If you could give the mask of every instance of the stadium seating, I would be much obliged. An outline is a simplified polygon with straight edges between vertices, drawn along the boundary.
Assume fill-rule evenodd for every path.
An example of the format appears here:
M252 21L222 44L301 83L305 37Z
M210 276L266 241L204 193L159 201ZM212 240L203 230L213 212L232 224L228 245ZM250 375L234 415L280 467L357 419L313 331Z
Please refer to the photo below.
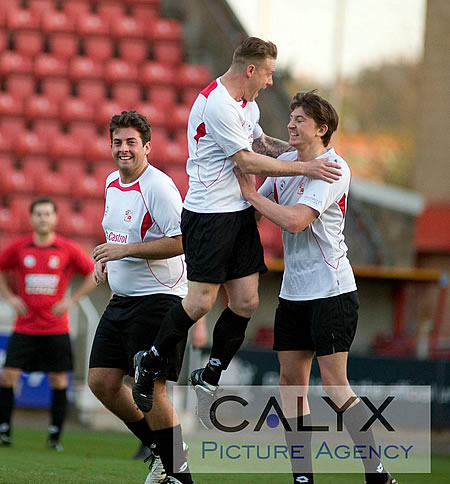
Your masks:
M187 156L186 123L190 105L199 92L212 78L204 67L184 65L183 32L179 21L160 17L160 0L0 0L0 76L3 81L0 87L0 140L2 147L0 161L7 169L0 182L1 194L7 194L0 199L0 228L9 229L8 235L30 229L21 225L28 217L29 204L34 196L50 194L56 199L60 210L60 230L87 246L105 241L101 225L105 179L115 168L111 155L108 127L111 117L125 109L136 109L147 116L152 126L152 148L149 158L152 163L168 171L184 196L187 190L185 163ZM0 243L5 243L3 234Z

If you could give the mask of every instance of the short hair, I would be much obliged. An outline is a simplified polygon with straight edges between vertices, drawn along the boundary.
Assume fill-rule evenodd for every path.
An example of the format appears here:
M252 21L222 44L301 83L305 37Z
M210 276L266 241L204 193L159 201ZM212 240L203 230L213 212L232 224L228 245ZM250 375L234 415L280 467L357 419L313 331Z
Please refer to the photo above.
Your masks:
M329 101L317 94L318 89L316 89L304 92L297 92L294 96L290 108L292 113L297 107L302 107L306 115L312 118L318 126L327 125L328 129L326 133L322 136L322 140L324 147L329 144L332 134L336 131L339 121L339 117L336 111Z
M41 197L34 199L31 203L29 209L29 213L32 214L36 206L43 204L51 204L53 207L55 213L57 213L57 206L54 200L48 197Z
M120 115L115 115L111 118L109 127L110 137L111 143L113 139L113 133L116 129L123 128L133 128L138 131L144 145L151 140L151 127L149 122L145 116L139 113L134 110L128 111L122 111Z
M261 63L267 58L277 59L277 48L275 44L269 41L265 41L256 37L249 37L240 43L240 45L235 50L233 56L233 64Z

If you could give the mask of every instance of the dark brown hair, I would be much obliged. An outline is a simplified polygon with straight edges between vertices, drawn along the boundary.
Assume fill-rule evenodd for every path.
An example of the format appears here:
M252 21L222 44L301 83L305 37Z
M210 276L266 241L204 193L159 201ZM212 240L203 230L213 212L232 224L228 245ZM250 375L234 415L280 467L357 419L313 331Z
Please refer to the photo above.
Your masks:
M233 64L259 63L263 62L267 58L277 59L277 48L275 44L269 41L265 41L256 37L248 37L235 49L233 56Z
M54 200L48 197L41 197L34 199L30 205L29 209L29 213L32 214L34 210L35 207L42 204L50 204L54 207L54 212L57 213L57 206Z
M133 128L138 131L142 140L143 145L144 145L151 140L151 128L150 124L145 116L139 113L134 110L128 111L122 111L120 115L115 115L111 118L109 127L110 137L111 143L113 138L113 133L116 129L123 128Z
M317 89L305 92L297 92L294 96L290 108L292 113L297 107L302 107L306 115L312 118L318 126L326 125L328 128L327 132L322 137L323 146L328 146L332 135L338 126L339 120L339 116L331 103L317 94Z

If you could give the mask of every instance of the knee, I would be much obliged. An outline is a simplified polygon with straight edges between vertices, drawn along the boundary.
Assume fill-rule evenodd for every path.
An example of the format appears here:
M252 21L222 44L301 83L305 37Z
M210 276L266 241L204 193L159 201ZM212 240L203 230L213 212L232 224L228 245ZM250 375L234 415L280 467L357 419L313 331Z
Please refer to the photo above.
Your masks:
M215 302L215 297L208 293L206 293L201 295L194 298L189 298L189 296L186 297L183 302L184 309L191 318L196 321L207 314L212 308Z
M120 390L120 386L113 383L104 378L100 375L89 373L88 381L88 385L93 394L102 402L107 401L115 397Z
M15 387L18 378L20 374L20 372L19 371L7 368L3 368L2 372L0 374L0 382L1 386L8 387Z
M303 378L301 374L296 372L295 373L281 370L280 373L280 385L287 386L307 386L309 382L308 383L308 379Z
M258 306L259 302L259 298L257 293L255 294L247 295L243 295L238 299L234 301L229 301L229 306L232 311L240 316L250 318L256 310Z

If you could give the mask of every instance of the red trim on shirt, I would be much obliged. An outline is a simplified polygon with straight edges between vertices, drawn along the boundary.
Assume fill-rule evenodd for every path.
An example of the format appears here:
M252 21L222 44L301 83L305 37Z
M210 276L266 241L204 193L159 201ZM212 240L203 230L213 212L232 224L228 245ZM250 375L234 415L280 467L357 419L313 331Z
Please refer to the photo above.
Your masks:
M122 191L130 191L134 190L140 192L141 192L140 188L139 183L138 181L133 184L133 185L125 187L120 185L119 181L119 177L109 184L107 188L116 188Z
M209 95L217 86L218 85L217 80L213 80L208 86L203 89L200 93L202 95L206 98L208 98Z
M346 207L345 209L346 199L346 195L345 192L339 201L338 204L342 213L343 217L345 217L345 213Z
M245 108L247 104L247 100L244 99L241 105L242 108Z
M197 131L195 137L194 135L194 139L198 142L200 138L205 136L206 134L206 130L205 123L201 123L197 128Z
M274 199L277 204L279 204L279 200L277 191L276 182L274 182L274 192L273 190L274 195Z
M142 221L141 228L141 238L143 241L146 233L153 224L153 222L151 218L150 213L147 211Z

